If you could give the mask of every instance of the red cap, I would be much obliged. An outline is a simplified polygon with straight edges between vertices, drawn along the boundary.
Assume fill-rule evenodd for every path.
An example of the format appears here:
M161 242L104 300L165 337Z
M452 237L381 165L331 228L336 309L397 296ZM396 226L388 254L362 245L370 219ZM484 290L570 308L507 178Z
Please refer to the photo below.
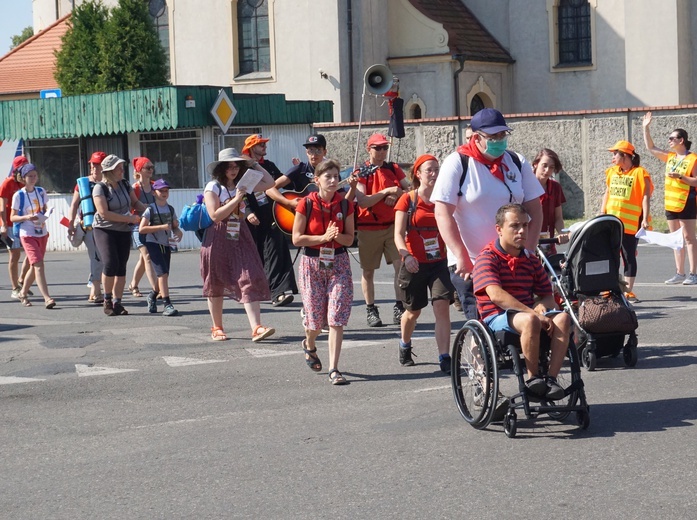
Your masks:
M371 135L367 143L367 148L369 149L373 146L389 145L390 144L387 138L382 134L376 133Z
M18 156L13 159L12 166L13 170L16 170L20 168L29 162L27 158L26 157L22 155L23 156Z
M89 163L97 164L101 164L104 159L107 156L105 152L99 151L95 151L91 156L88 162Z

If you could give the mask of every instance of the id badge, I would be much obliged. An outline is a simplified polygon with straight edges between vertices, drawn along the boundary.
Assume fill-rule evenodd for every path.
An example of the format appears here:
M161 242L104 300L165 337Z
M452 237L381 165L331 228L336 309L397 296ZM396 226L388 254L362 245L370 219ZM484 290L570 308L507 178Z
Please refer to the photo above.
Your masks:
M333 269L335 256L335 248L321 247L319 256L320 264L320 268L325 269Z
M441 255L439 247L439 242L437 236L432 238L423 238L426 257L429 260L433 260L440 259Z
M265 192L255 192L254 194L256 199L259 206L262 206L268 203L268 200L267 196Z
M239 240L240 232L240 221L237 219L231 217L227 222L226 237L229 240Z

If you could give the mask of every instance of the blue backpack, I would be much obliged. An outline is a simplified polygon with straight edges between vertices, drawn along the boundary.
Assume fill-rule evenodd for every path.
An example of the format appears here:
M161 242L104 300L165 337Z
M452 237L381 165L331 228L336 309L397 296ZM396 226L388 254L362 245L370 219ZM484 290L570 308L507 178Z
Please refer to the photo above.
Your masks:
M20 206L17 212L18 215L23 215L23 209L24 203L25 191L26 190L22 189L18 191L19 195ZM14 239L19 240L20 234L20 230L22 222L12 222ZM40 194L41 197L39 202L42 208L46 205L45 193L42 188L36 187L37 198Z
M185 205L182 209L179 219L179 227L183 230L196 232L197 236L202 241L202 231L213 225L213 221L208 212L204 203L202 194L198 194L196 203L189 205ZM220 196L222 190L220 184L217 184Z

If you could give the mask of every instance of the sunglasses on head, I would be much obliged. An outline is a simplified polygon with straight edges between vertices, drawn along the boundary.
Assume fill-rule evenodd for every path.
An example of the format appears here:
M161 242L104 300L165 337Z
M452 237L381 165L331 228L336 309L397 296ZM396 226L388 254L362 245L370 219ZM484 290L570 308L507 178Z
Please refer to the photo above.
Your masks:
M389 149L389 145L379 145L377 146L372 146L371 149L378 151L385 151Z

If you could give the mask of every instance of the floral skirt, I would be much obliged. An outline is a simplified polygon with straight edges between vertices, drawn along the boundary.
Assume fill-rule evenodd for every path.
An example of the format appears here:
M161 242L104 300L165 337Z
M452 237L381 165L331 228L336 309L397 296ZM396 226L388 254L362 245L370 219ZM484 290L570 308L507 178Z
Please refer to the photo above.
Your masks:
M309 330L319 330L327 324L334 327L342 327L348 325L353 299L353 282L348 253L344 252L335 257L333 269L319 268L319 258L302 255L300 261L298 283L302 298L305 311L304 327Z

